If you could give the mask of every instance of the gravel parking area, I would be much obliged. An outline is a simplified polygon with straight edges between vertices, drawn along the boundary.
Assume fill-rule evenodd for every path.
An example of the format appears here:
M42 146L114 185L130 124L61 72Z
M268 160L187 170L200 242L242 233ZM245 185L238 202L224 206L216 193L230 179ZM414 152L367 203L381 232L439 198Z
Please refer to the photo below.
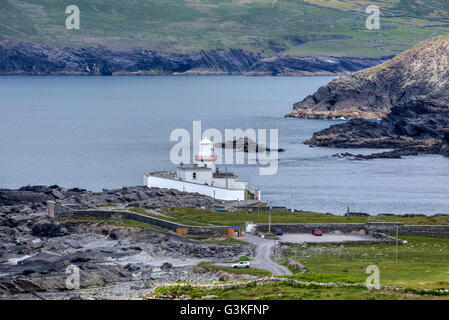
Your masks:
M302 243L316 243L337 242L360 241L375 241L376 239L367 235L353 234L326 234L324 232L322 236L315 236L311 234L302 233L298 234L285 234L279 238L281 242Z

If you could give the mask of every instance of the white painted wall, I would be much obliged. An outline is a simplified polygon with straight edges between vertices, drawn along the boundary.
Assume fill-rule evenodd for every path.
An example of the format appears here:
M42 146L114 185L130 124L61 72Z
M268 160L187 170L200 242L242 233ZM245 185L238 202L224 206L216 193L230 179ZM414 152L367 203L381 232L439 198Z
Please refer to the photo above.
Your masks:
M178 169L177 172L178 178L179 176L181 180L187 181L191 181L191 182L203 184L208 183L212 180L213 175L211 170L204 170L204 169L196 171L192 170L184 170ZM193 179L193 175L194 171L196 174L196 179Z
M151 176L144 175L144 184L149 187L154 187L172 189L176 189L181 191L190 192L197 192L214 198L214 190L215 192L215 198L223 200L245 200L245 196L246 190L230 190L204 185L200 185L183 181L172 180Z

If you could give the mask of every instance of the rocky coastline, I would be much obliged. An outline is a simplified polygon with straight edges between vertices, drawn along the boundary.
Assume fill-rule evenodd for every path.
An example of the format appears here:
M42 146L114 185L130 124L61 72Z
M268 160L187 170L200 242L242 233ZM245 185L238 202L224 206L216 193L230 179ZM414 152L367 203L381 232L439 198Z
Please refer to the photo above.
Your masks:
M362 119L354 119L343 124L339 124L315 133L311 139L305 141L306 144L318 146L341 148L392 148L396 151L380 153L369 156L358 156L365 159L380 158L397 158L405 155L424 154L437 154L449 156L449 108L444 104L439 104L435 102L417 100L399 106L393 107L387 117L378 122Z
M291 75L295 76L316 75L330 75L345 74L379 64L389 58L337 57L305 56L283 56L265 57L258 53L248 52L238 48L226 50L218 48L214 50L203 51L187 54L172 53L155 51L147 48L109 48L102 46L94 47L72 48L67 47L59 48L21 40L12 37L0 35L0 75L97 75L101 76L120 75L262 75Z
M223 271L203 270L195 266L202 261L225 261L234 260L241 256L253 256L253 247L249 245L228 245L202 242L187 239L176 234L143 227L127 227L118 221L66 220L56 223L47 216L46 201L52 200L71 205L81 206L85 208L96 208L112 203L128 206L139 204L143 206L201 206L213 201L211 198L196 194L178 192L173 190L139 187L128 187L100 192L92 192L77 188L65 189L58 186L29 186L18 189L0 189L0 299L139 299L153 287L161 283L179 280L209 282L221 280L231 281L236 277ZM68 266L76 266L80 271L80 289L70 290L66 287L67 271Z
M289 117L328 119L351 119L347 122L335 125L315 133L305 143L309 145L340 148L380 148L395 150L366 156L349 154L343 155L360 159L389 158L398 158L405 155L432 154L449 155L449 54L449 34L426 41L386 62L378 66L357 72L351 76L339 78L322 87L313 95L296 104Z

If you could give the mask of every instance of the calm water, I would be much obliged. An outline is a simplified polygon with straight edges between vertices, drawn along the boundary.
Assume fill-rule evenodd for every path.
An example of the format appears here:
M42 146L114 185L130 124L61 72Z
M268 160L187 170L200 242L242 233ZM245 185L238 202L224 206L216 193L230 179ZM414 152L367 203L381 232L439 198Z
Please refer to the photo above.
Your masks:
M0 77L0 187L15 188L30 184L57 184L67 187L82 187L92 190L142 184L144 171L174 168L169 159L171 131L176 128L184 128L192 132L192 120L201 120L203 129L212 128L223 130L227 128L279 128L279 145L287 151L280 154L279 170L275 176L259 176L257 166L228 166L228 170L236 172L243 179L262 189L262 197L278 205L286 205L293 208L323 212L344 213L349 205L352 211L406 213L449 213L449 159L438 156L424 156L384 160L354 161L332 157L339 149L311 148L301 143L314 132L327 127L337 121L306 120L283 118L291 109L293 103L312 93L320 86L330 81L330 77L209 77ZM368 150L351 150L360 153Z

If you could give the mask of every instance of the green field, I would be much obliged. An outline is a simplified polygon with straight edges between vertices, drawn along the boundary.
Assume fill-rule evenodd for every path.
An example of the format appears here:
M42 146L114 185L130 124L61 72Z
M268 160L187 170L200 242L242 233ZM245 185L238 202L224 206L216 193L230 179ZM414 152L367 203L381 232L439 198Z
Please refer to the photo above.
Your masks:
M333 287L307 286L299 284L285 283L259 285L249 284L242 287L238 286L225 288L209 289L200 289L193 286L179 286L161 287L156 290L153 296L169 295L176 297L183 295L193 299L200 299L205 296L212 296L211 299L224 300L396 300L413 299L417 300L438 299L447 300L449 296L434 294L426 294L418 293L412 290L369 290L364 287Z
M309 273L301 274L292 269L293 275L284 277L298 280L304 283L281 283L257 285L253 283L242 286L236 286L225 288L200 289L193 286L184 286L176 285L158 288L155 292L155 296L167 294L174 296L186 295L193 299L200 299L205 296L216 296L212 299L228 299L243 300L262 299L303 300L352 299L363 300L382 299L386 300L407 299L449 299L449 292L444 292L440 289L449 289L449 239L432 237L402 236L409 243L398 247L398 262L396 262L395 246L382 244L376 245L309 245L305 247L289 247L281 258L285 259L292 258L299 261L309 269ZM368 289L363 285L368 275L365 271L368 265L375 265L379 267L380 273L380 285L403 287L399 289ZM227 268L205 264L205 266L222 270ZM338 283L335 287L327 285L317 285L316 283L326 284L331 283ZM341 284L351 284L351 286L345 286Z
M355 223L378 222L402 222L409 225L429 225L448 224L449 215L436 215L432 216L416 215L375 216L365 217L350 217L311 212L271 212L271 223ZM236 225L244 226L247 220L256 223L268 223L269 219L269 212L219 212L206 210L187 208L166 208L161 211L169 220L188 225L219 225L223 226Z
M66 30L65 25L65 8L74 2L67 0L2 0L0 8L0 34L14 36L19 38L64 47L93 46L102 45L116 47L142 47L171 52L190 52L220 48L239 48L269 56L274 54L321 55L383 56L398 53L423 40L449 31L449 3L435 0L423 0L417 5L405 0L380 1L304 0L278 0L276 4L271 0L120 0L113 1L101 0L76 0L81 14L80 30ZM380 30L366 30L365 25L366 15L365 8L371 4L379 5L382 13Z
M326 275L328 281L334 278L348 282L358 282L364 283L367 276L365 272L367 266L374 265L379 266L380 276L380 284L416 288L436 289L441 288L449 289L449 238L411 236L400 236L401 239L407 240L409 244L399 245L398 250L398 263L396 257L395 245L378 244L374 245L309 245L305 248L297 247L290 247L284 258L293 258L308 268L310 274L296 274L295 278L307 281L316 274Z

